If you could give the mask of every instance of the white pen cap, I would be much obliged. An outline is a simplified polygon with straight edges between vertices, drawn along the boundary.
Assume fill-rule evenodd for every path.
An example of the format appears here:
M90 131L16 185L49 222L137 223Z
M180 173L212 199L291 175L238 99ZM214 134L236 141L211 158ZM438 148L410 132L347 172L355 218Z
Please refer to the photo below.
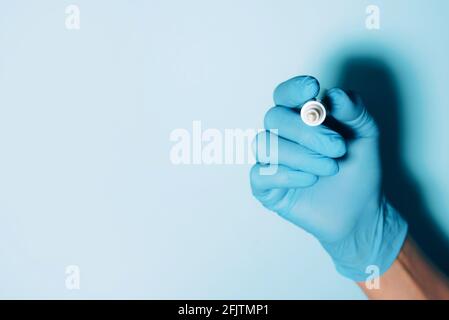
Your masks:
M326 110L324 106L321 102L317 101L309 101L303 105L301 109L301 118L303 122L309 126L317 126L321 125L324 121L326 117Z

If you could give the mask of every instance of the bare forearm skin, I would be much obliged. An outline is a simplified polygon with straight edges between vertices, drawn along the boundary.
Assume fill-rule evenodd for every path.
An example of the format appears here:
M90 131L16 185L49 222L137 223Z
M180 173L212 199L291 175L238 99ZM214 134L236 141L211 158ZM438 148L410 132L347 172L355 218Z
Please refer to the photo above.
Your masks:
M427 260L412 240L408 237L398 257L388 271L380 277L380 288L376 289L368 289L365 283L357 283L361 288L369 299L378 300L438 300L449 299L449 284L448 279Z

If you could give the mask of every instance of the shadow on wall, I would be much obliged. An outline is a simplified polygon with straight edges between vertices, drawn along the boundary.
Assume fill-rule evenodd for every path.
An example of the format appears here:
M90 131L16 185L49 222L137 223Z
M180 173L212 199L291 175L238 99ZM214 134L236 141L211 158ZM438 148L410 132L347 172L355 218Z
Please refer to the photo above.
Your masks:
M449 276L449 239L433 220L424 200L421 195L420 188L412 175L407 169L402 159L401 153L404 137L400 134L404 132L401 121L403 117L401 110L407 109L402 106L400 88L398 81L387 63L379 58L355 56L344 60L338 72L339 77L337 85L343 88L360 92L369 111L373 116L378 124L381 133L380 144L383 173L383 187L388 199L401 213L409 223L410 233L414 239L426 254L445 274Z

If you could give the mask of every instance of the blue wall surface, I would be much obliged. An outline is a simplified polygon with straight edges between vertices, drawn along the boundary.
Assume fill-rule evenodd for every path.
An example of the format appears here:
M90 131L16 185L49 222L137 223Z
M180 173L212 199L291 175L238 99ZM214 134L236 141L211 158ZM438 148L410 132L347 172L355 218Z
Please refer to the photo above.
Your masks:
M0 1L0 298L205 298L344 299L364 297L355 285L336 273L330 259L311 236L261 207L251 195L248 178L249 165L173 165L168 155L173 145L168 136L176 128L192 129L192 121L200 120L204 128L261 128L264 112L272 105L272 89L280 82L298 74L314 74L325 88L340 85L361 91L382 129L385 188L393 202L410 221L416 238L439 265L449 271L449 198L444 190L449 190L449 93L448 1L280 0L163 0L137 1L85 0ZM68 30L65 25L67 5L74 3L80 8L80 30ZM366 29L366 6L373 4L380 8L380 30ZM68 290L66 269L71 264L80 269L80 290Z

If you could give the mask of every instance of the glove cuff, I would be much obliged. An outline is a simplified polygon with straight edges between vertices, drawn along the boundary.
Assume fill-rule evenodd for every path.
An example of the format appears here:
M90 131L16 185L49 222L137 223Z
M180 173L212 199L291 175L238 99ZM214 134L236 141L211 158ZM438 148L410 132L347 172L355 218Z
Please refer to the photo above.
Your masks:
M379 276L385 273L391 266L396 259L400 252L407 236L408 230L408 226L406 222L396 210L385 201L381 201L380 214L377 215L377 220L368 225L372 225L372 230L366 231L353 238L349 241L345 241L344 246L346 252L354 252L353 256L341 258L332 257L337 270L340 274L357 282L363 282L367 280L369 276L372 276L373 268L379 271ZM333 251L331 246L322 244L329 253ZM337 251L341 253L341 243ZM365 248L364 252L359 252L361 248ZM366 248L372 248L367 251Z

